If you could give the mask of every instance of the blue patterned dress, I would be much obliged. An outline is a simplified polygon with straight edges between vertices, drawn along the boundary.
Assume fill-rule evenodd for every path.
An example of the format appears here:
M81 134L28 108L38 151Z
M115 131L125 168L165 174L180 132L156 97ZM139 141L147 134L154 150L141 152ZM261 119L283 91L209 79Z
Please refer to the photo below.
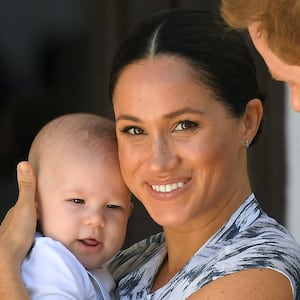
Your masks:
M200 248L183 268L164 286L152 293L151 286L157 272L167 253L165 241L163 233L159 233L134 245L118 254L110 264L109 268L118 286L116 293L118 299L185 299L208 283L225 275L253 268L266 268L278 271L288 278L292 287L295 300L300 300L300 247L286 229L263 212L253 194L237 209L237 210L225 224Z

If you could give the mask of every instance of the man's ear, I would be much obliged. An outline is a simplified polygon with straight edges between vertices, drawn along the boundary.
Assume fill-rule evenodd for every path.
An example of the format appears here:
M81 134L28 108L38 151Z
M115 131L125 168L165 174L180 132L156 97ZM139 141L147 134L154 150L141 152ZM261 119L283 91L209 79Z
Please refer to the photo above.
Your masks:
M263 106L261 100L254 98L247 103L245 111L243 116L244 132L244 141L248 141L250 145L255 136L258 131L259 128L262 121L263 113Z

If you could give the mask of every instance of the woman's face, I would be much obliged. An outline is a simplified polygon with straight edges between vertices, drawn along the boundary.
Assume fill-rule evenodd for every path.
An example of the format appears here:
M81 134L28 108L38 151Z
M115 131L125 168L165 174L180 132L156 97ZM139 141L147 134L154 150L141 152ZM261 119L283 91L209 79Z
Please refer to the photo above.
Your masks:
M181 59L167 56L157 56L157 57L141 60L125 68L118 80L113 97L121 170L126 183L134 194L143 204L153 219L159 224L166 227L177 227L194 221L214 219L225 206L240 192L245 192L247 179L246 171L245 128L242 118L233 118L227 111L222 103L217 101L213 93L202 85L200 81L196 79L190 67Z

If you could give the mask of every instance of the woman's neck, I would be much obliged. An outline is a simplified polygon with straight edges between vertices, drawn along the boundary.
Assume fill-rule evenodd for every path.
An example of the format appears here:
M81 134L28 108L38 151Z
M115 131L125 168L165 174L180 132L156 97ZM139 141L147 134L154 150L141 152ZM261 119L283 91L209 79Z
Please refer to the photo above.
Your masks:
M152 289L154 291L163 286L183 268L193 256L229 219L232 215L250 194L251 192L249 191L242 196L227 202L219 209L217 213L213 213L209 212L201 217L194 220L183 226L176 228L164 228L167 248L167 254L156 276Z

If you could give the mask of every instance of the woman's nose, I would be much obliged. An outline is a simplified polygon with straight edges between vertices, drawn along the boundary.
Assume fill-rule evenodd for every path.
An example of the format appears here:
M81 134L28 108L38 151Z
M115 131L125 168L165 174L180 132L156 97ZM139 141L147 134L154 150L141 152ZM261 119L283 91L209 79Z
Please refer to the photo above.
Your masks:
M172 142L166 137L158 137L160 138L153 139L152 141L151 148L150 146L148 150L145 150L150 152L150 158L149 156L150 163L150 167L152 170L163 171L167 171L173 169L176 165L178 161L178 155L177 155L174 147L172 147Z

